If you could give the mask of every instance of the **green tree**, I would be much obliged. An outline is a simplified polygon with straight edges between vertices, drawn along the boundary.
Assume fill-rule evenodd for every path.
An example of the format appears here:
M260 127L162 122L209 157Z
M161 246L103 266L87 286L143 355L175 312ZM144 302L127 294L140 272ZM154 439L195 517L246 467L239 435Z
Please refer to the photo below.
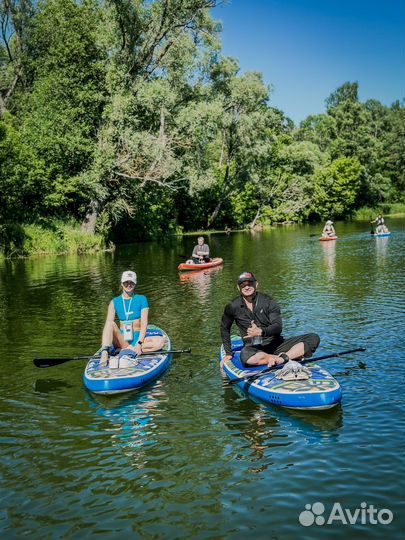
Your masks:
M31 78L28 65L28 60L30 52L30 43L29 34L32 18L34 14L34 3L29 0L0 0L0 119L7 112L13 112L18 109L18 102L30 88Z
M313 177L319 169L327 163L327 158L314 143L304 141L300 142L293 141L291 137L285 135L278 137L277 143L272 145L272 155L267 165L266 173L257 184L257 199L259 203L256 215L250 226L255 225L258 220L263 217L273 221L299 220L308 217L314 192Z
M37 155L42 157L48 170L49 184L43 192L44 211L52 213L71 212L76 216L84 202L75 177L87 168L92 160L98 128L105 99L103 93L105 75L103 65L104 55L97 43L97 22L100 16L96 4L88 1L79 6L72 0L49 0L39 8L32 22L31 35L31 66L36 75L30 95L22 111L24 139Z
M262 157L267 151L266 146L270 113L266 103L269 96L269 90L263 83L261 73L247 73L240 76L231 73L221 79L223 110L221 130L221 155L218 168L223 170L220 181L221 192L217 203L207 222L208 228L213 225L225 200L234 194L244 189L244 185L259 172Z
M136 5L130 2L109 2L102 33L109 60L107 68L107 84L109 99L104 112L103 125L99 132L97 148L92 165L82 178L85 184L92 187L84 225L88 231L93 232L99 215L107 213L110 221L117 222L129 213L137 213L138 190L165 189L176 191L184 179L182 173L182 155L185 150L185 140L176 128L176 119L184 105L198 95L205 67L210 57L210 49L215 48L215 38L218 28L209 15L209 9L216 4L211 0L157 0L153 2Z
M346 216L350 214L356 206L358 196L364 173L364 168L355 156L350 158L339 158L335 160L329 165L317 171L314 177L314 184L315 190L312 209L313 214L318 215L324 218L329 217L337 218Z

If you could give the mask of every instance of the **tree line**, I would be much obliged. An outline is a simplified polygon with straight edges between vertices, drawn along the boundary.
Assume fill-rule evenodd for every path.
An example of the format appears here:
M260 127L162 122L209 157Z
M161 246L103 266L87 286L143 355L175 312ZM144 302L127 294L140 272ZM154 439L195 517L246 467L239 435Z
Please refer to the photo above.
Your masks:
M221 25L210 16L217 0L42 0L0 0L0 238L15 233L17 225L56 227L55 223L78 225L89 236L97 234L118 241L156 238L167 233L200 229L253 226L263 223L349 217L358 208L402 201L405 185L405 125L404 102L397 101L388 107L375 100L360 102L357 82L346 82L326 99L326 113L307 117L298 127L280 110L271 106L271 88L264 84L261 72L241 73L237 60L221 55L220 37Z

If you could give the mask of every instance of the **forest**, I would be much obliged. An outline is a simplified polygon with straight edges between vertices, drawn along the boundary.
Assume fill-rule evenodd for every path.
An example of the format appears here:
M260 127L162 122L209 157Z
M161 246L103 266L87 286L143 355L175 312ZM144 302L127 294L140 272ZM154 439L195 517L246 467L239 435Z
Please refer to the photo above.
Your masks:
M362 208L385 210L403 207L405 187L405 106L402 98L388 107L373 98L361 103L357 81L345 81L325 99L325 114L310 115L298 126L271 103L272 86L265 84L261 72L241 72L238 60L221 54L221 24L210 15L217 0L0 0L0 250L5 257L44 252L83 252L123 242L149 240L189 231L255 227L261 224L352 218Z

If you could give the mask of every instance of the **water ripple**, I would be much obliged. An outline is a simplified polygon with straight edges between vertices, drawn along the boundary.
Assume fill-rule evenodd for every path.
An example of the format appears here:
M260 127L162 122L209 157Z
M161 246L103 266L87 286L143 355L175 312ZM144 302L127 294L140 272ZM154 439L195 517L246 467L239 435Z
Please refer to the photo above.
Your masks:
M182 278L177 269L179 254L191 252L195 238L168 239L161 245L150 243L118 248L115 253L76 257L51 257L2 263L0 287L2 306L0 351L2 355L0 414L2 461L1 538L98 538L230 540L277 538L281 540L339 538L401 539L405 516L402 508L404 451L405 395L402 388L405 368L403 222L392 222L393 236L383 243L365 233L360 224L339 224L339 240L326 246L313 237L318 231L310 227L210 236L211 248L225 259L224 267ZM218 365L219 322L225 303L236 296L235 278L243 269L256 272L261 290L271 293L282 305L286 336L314 330L321 335L320 355L364 345L368 351L326 361L325 366L340 381L343 391L342 405L329 411L314 413L282 410L249 399L221 378ZM139 291L149 297L151 320L167 330L176 348L192 346L193 355L178 355L163 379L137 393L108 398L87 393L81 384L85 362L70 362L51 369L37 370L32 363L32 357L90 355L98 346L109 300L117 293L120 273L130 267L139 274ZM336 501L353 510L364 501L379 508L390 508L396 518L390 526L350 526L301 527L297 518L306 505L319 501L329 510Z

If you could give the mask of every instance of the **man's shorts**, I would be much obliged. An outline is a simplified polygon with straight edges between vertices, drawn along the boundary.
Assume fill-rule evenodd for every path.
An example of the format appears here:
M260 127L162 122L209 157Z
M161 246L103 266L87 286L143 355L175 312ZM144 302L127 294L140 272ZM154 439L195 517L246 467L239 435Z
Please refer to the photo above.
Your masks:
M278 355L283 352L287 352L295 345L302 342L304 345L304 357L311 357L319 345L320 339L318 335L314 333L309 333L303 335L285 339L281 336L267 345L260 345L256 346L248 345L242 349L240 357L243 365L247 365L247 360L258 352L264 352L268 354Z

